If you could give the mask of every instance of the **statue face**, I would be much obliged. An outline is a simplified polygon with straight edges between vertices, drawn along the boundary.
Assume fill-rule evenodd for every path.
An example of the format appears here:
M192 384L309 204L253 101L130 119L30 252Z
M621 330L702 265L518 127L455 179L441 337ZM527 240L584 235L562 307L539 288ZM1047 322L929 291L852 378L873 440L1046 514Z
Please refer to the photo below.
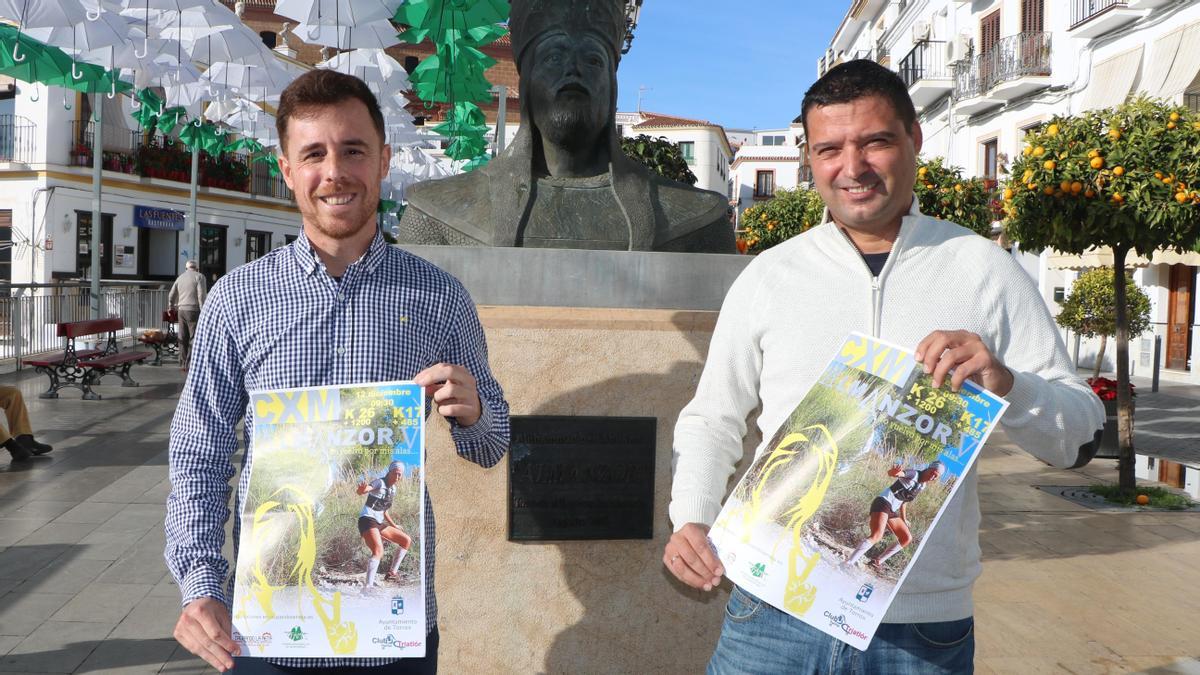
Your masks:
M529 78L530 113L536 126L545 138L558 145L573 149L587 148L595 144L601 132L611 120L612 88L614 66L608 49L597 39L589 35L577 36L557 34L545 38L535 46Z

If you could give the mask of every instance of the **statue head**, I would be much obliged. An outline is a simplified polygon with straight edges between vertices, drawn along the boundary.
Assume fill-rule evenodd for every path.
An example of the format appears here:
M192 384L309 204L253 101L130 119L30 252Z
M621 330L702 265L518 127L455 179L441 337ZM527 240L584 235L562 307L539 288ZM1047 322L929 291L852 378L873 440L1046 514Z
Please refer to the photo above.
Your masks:
M513 0L509 25L515 62L521 77L522 112L548 141L569 149L581 150L604 141L602 135L612 125L616 98L616 71L626 31L625 0Z

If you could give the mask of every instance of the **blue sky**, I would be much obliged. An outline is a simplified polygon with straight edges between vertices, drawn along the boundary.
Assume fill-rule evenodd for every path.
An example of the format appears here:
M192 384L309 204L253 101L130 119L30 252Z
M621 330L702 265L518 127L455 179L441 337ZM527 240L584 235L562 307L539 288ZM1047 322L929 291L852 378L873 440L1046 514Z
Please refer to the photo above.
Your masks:
M704 119L732 128L782 128L798 115L804 91L816 80L816 63L851 3L844 0L813 2L790 0L751 0L745 3L713 0L645 0L631 52L623 57L618 71L619 111L636 111L639 85L647 87L642 100L643 110Z

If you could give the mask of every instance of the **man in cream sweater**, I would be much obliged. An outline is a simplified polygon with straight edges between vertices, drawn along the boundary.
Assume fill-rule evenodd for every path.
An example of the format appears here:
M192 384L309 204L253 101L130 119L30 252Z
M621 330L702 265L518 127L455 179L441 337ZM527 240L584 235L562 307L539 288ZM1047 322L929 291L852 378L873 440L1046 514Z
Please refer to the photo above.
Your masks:
M719 584L723 571L705 537L722 504L729 478L741 457L748 413L761 404L758 427L769 440L819 376L849 331L861 331L901 345L916 346L916 356L937 385L947 380L956 390L967 377L1010 401L1001 425L1008 438L1041 460L1064 468L1091 458L1105 417L1099 400L1077 376L1045 303L1030 279L1009 254L990 241L952 223L921 215L912 192L922 135L906 87L895 72L861 59L834 67L805 93L802 109L814 181L828 208L827 222L758 256L734 283L725 299L694 399L682 410L675 431L671 519L676 530L664 550L663 563L682 582L707 592ZM981 569L978 539L979 511L976 470L970 470L895 599L867 651L860 652L734 587L709 673L971 673L974 653L972 586Z

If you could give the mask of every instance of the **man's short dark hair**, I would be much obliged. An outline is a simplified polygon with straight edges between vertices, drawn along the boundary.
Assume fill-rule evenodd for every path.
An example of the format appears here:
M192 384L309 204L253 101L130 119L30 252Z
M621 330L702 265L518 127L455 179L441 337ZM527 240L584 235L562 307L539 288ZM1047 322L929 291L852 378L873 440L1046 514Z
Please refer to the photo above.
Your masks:
M383 116L376 97L366 84L359 78L332 70L320 68L308 71L291 82L282 92L276 116L276 126L281 149L286 148L288 120L294 117L302 118L311 113L311 108L333 105L352 99L357 99L365 105L382 143L386 139Z
M800 119L807 135L807 115L812 108L847 103L869 96L879 96L887 100L910 133L916 120L916 113L906 86L898 75L888 68L868 59L859 59L846 62L833 67L807 90L803 99Z

